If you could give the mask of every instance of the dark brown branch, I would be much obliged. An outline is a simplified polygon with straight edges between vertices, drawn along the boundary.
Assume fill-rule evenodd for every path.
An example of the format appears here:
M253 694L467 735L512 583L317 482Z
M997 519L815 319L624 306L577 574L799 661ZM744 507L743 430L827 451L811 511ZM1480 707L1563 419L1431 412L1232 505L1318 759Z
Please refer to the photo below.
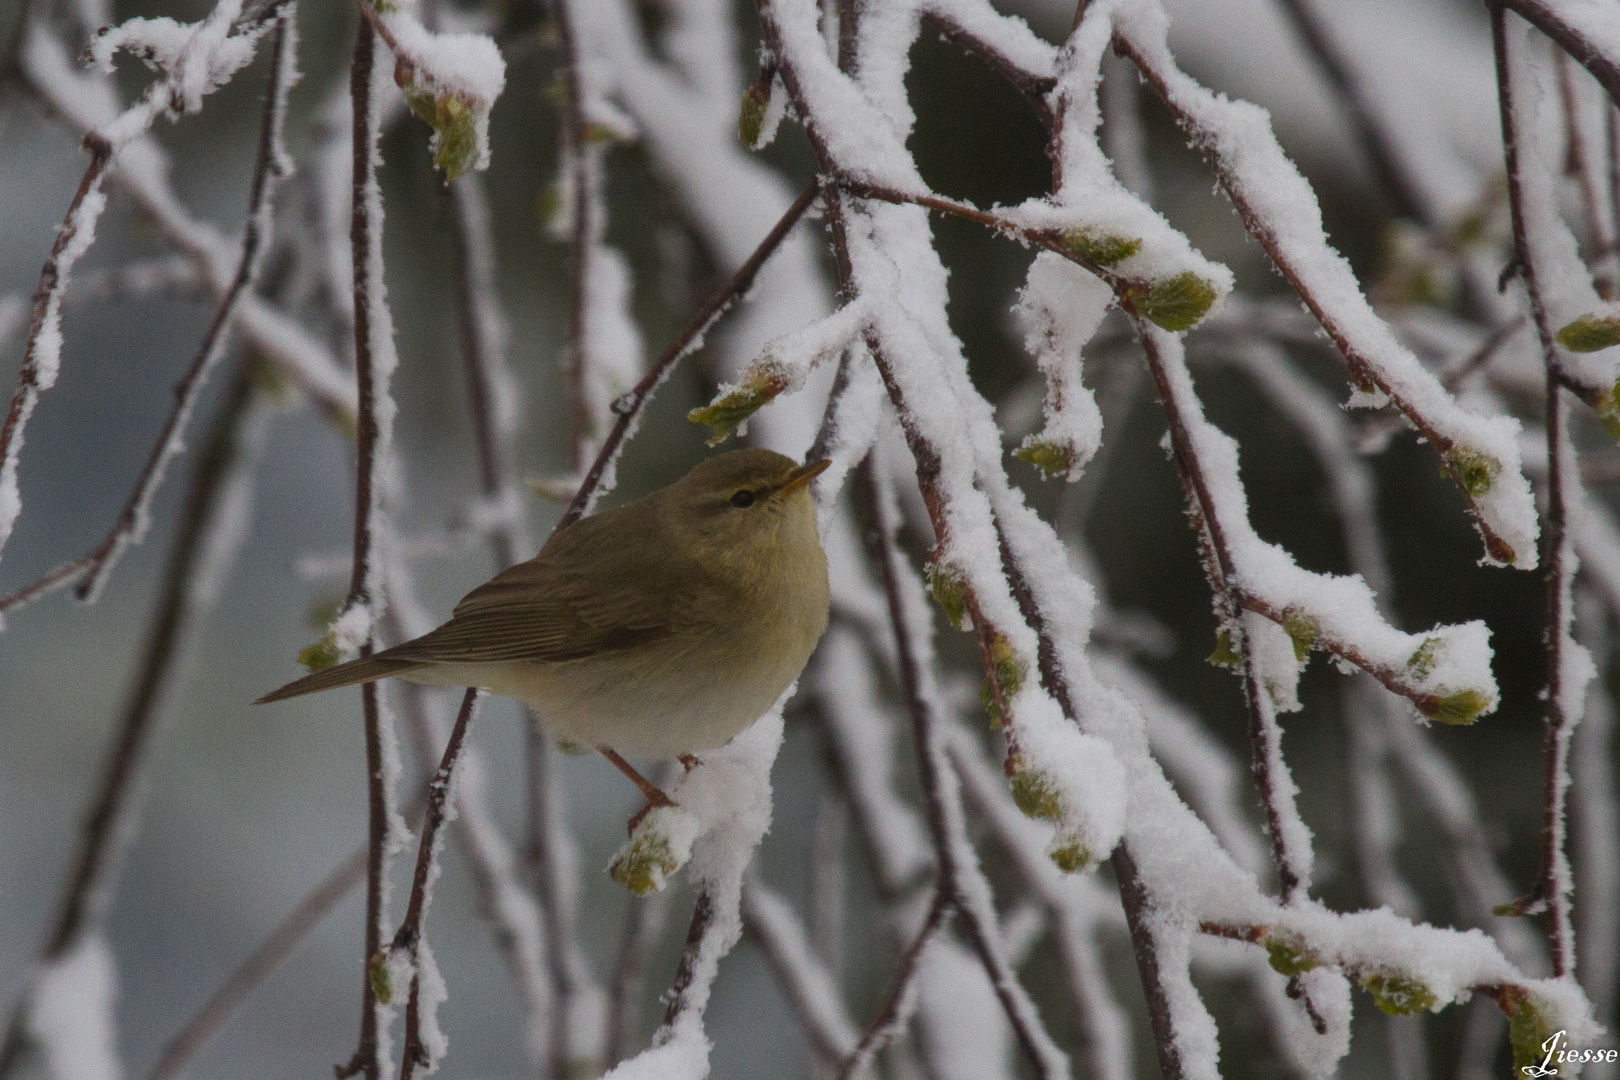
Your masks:
M1299 268L1290 259L1273 227L1252 205L1241 186L1220 161L1215 151L1215 133L1200 123L1198 118L1180 106L1164 75L1127 37L1117 33L1114 38L1115 51L1129 58L1206 158L1217 180L1239 214L1247 232L1262 246L1279 272L1283 275L1344 357L1354 382L1381 391L1411 421L1444 459L1456 443L1441 433L1428 418L1381 374L1376 364L1352 341L1349 331L1305 281ZM1510 545L1489 526L1474 496L1467 491L1460 469L1450 469L1450 473L1478 529L1492 560L1511 565L1517 558Z
M1543 750L1544 770L1540 869L1536 886L1515 905L1519 914L1548 909L1548 941L1554 977L1563 977L1574 965L1570 898L1559 886L1558 868L1565 863L1564 801L1568 782L1567 735L1571 705L1565 700L1564 651L1568 636L1569 583L1565 571L1571 560L1565 486L1573 461L1567 428L1567 408L1561 394L1562 364L1541 290L1525 214L1518 128L1506 34L1506 9L1493 3L1490 11L1514 244L1546 370L1546 434L1548 453L1547 510L1544 518L1542 566L1545 577L1544 639L1547 647L1546 706Z
M358 395L356 493L352 573L346 608L372 605L371 574L374 555L371 521L376 495L373 488L379 430L374 383L374 335L379 329L372 326L371 295L383 283L372 280L374 231L382 227L370 214L370 192L376 181L376 155L378 135L371 100L372 73L375 60L376 36L371 22L363 19L357 27L350 76L353 126L351 192L351 241L353 264L355 366ZM362 1073L366 1080L380 1080L379 1007L372 977L373 965L381 959L383 907L389 822L389 794L382 749L381 715L375 682L361 686L368 790L368 846L366 917L362 971L362 1013L358 1047L349 1061L334 1068L338 1080ZM373 647L370 629L359 655L368 656Z
M714 920L714 900L707 889L702 889L698 893L681 958L670 989L663 1025L670 1028L684 1011L691 1007L687 992L693 982L700 957L703 940Z
M966 897L962 877L973 869L959 865L956 853L967 843L958 815L953 829L951 812L946 803L940 775L948 766L937 737L939 718L922 690L920 643L913 640L903 592L902 575L909 572L901 566L895 535L897 525L872 457L868 455L859 468L858 482L873 525L868 532L870 553L879 567L894 636L900 687L911 723L914 748L937 865L936 891L961 917L969 939L985 970L1020 1046L1042 1076L1055 1080L1041 1045L1051 1039L1030 1029L1029 1017L1012 995L1014 977L992 937L999 928L985 924L984 913Z
M158 604L144 639L139 667L123 709L102 778L89 807L73 869L62 893L49 935L41 951L41 963L49 964L62 958L101 923L111 898L124 838L128 837L146 754L176 659L189 626L190 590L216 507L216 497L235 457L237 429L255 394L246 375L238 375L222 404L192 478L160 587ZM28 1001L26 994L13 1011L0 1052L0 1077L11 1077L26 1039Z
M1305 897L1305 872L1296 862L1287 842L1285 820L1298 817L1291 798L1280 787L1270 767L1274 756L1280 757L1275 721L1267 715L1252 639L1235 617L1239 606L1249 607L1281 624L1285 615L1239 589L1230 547L1180 400L1153 331L1139 324L1139 335L1167 419L1173 456L1191 504L1193 520L1207 536L1207 544L1215 560L1204 560L1211 587L1228 624L1225 628L1241 649L1244 694L1248 713L1252 772L1262 801L1283 899L1290 903ZM1350 648L1346 642L1334 642L1341 650Z
M282 144L288 82L296 77L295 58L290 46L296 4L284 6L273 37L269 75L249 203L236 271L194 359L174 389L175 402L154 445L143 470L112 529L88 554L86 568L74 591L80 600L92 600L99 592L123 552L139 539L170 460L182 452L189 419L214 367L225 353L239 304L255 287L271 237L274 191L292 170Z
M410 1080L417 1066L431 1069L434 1065L421 1038L420 1015L420 945L425 917L430 900L430 886L441 846L440 833L445 823L457 771L460 767L480 691L470 686L466 691L439 765L431 781L406 914L391 944L390 952L406 951L410 957L411 981L405 1019L404 1044L400 1075L401 1080Z
M84 142L92 155L57 233L33 297L30 326L19 376L19 382L0 433L0 487L14 486L18 480L18 455L24 430L42 392L56 381L55 365L47 372L41 365L38 351L40 339L48 324L59 320L66 273L71 269L70 249L84 224L80 220L86 199L99 194L111 159L111 148L101 139L88 134ZM9 522L0 520L0 550L5 546L15 519ZM56 363L60 363L60 343Z
M837 1074L837 1080L850 1080L866 1066L872 1056L893 1035L890 1031L917 971L917 965L923 950L942 927L951 905L943 892L936 892L921 929L900 958L891 988L873 1019L862 1033L854 1051L844 1060Z
M1578 29L1560 19L1554 7L1542 0L1489 0L1491 8L1504 7L1512 10L1554 41L1560 48L1587 69L1604 88L1612 100L1620 103L1620 59L1608 56Z

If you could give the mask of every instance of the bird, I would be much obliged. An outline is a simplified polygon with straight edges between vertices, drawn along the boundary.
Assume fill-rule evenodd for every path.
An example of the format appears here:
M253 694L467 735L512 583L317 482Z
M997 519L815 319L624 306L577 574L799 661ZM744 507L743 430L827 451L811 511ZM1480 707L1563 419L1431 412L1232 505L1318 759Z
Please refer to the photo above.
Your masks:
M299 678L257 699L269 703L393 676L425 685L476 687L523 702L558 739L597 748L641 789L649 804L631 822L631 830L648 809L673 802L624 759L624 754L657 761L678 758L691 768L700 752L722 746L769 709L804 668L827 625L830 601L827 568L809 485L830 463L823 459L803 464L765 449L741 449L711 456L674 483L614 509L583 517L557 530L534 558L514 565L464 596L446 623L413 640Z

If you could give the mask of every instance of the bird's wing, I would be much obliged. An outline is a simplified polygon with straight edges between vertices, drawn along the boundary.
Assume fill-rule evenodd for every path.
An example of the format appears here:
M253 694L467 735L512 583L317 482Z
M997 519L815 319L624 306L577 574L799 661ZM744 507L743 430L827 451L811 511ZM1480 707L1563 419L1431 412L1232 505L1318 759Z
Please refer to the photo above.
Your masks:
M534 559L515 565L462 598L449 622L421 637L386 651L388 657L420 661L483 663L522 660L564 661L623 650L665 638L673 632L670 597L649 595L646 552L612 551L625 545L609 542L593 558L589 583L577 569L579 561L572 551L550 546ZM592 520L586 519L565 530L565 534Z

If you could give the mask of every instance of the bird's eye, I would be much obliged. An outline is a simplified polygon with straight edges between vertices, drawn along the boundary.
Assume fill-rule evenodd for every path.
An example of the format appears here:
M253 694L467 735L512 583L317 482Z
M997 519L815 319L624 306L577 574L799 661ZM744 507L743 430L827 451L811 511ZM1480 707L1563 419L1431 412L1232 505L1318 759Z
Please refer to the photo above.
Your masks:
M729 501L732 506L740 509L749 507L755 503L755 495L752 491L744 489L737 492L731 497Z

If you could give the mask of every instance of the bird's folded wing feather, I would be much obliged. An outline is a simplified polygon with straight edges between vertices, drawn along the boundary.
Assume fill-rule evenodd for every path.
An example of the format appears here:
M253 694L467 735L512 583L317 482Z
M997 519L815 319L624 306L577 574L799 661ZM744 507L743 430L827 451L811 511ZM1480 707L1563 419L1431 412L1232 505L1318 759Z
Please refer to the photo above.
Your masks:
M645 573L595 563L588 583L550 548L535 559L513 566L462 599L449 622L423 636L386 651L386 655L402 659L458 663L484 663L523 660L566 661L622 650L665 638L672 633L669 596L650 596Z

